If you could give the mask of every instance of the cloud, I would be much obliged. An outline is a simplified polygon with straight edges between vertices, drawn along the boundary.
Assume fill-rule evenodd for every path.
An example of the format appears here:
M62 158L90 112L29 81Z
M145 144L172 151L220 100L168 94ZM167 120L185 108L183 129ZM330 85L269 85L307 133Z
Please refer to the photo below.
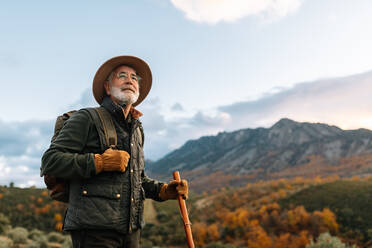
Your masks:
M6 122L0 119L0 185L10 184L8 182L14 182L16 186L30 186L35 185L39 187L44 187L43 179L39 175L42 155L47 148L49 147L51 138L53 136L55 120L56 119L39 121L37 120ZM79 99L62 110L60 114L72 110L92 106L97 106L90 89L86 89L81 95Z
M148 98L138 108L145 115L141 118L145 133L145 153L146 159L157 160L169 152L182 146L186 141L208 135L214 135L222 131L231 131L244 128L269 127L280 119L285 117L298 121L318 122L331 124L346 129L367 128L372 129L372 100L370 96L372 91L372 71L347 77L325 79L309 82L299 83L290 88L276 88L257 100L234 103L229 105L220 106L213 110L200 110L191 115L184 115L177 112L175 115L169 114L159 98ZM46 121L0 122L0 184L8 184L11 180L17 185L29 186L33 184L42 187L43 183L39 175L40 160L43 153L48 147L54 126L54 120ZM68 110L94 105L94 100L89 99L89 91L84 91L80 100L69 106Z
M41 187L43 185L42 180L39 176L41 157L43 153L49 145L53 133L54 121L35 121L13 122L6 122L0 121L0 184L5 185L12 181L18 186L22 184L25 186L33 186L28 183Z
M229 114L222 112L220 112L214 115L215 116L204 114L203 112L199 111L188 122L191 126L198 127L219 127L224 126L230 123L231 122L231 118Z
M44 187L43 180L39 175L40 158L31 158L29 157L25 159L29 161L22 161L22 158L20 159L16 157L10 157L0 156L0 185L9 185L10 182L13 182L16 186L23 187L28 187L33 186Z
M159 98L149 98L141 104L140 109L140 111L144 114L141 120L144 126L148 132L153 132L157 133L158 132L166 129L166 122L164 117L165 116L160 113L162 112L161 105Z
M93 93L91 88L86 88L88 89L84 90L79 99L78 99L67 107L67 108L62 111L67 112L73 110L77 110L83 108L90 107L94 107L98 106L98 104L95 100L93 96Z
M172 111L176 112L180 112L184 111L184 109L180 103L175 103L171 108Z
M8 52L9 53L0 53L0 65L1 67L14 68L19 67L17 66L21 65L21 64L19 60L15 54L12 54Z
M302 2L302 0L171 0L171 3L177 8L183 11L188 19L198 22L203 23L215 24L222 21L227 22L233 22L244 17L262 15L271 18L283 17L293 12L298 9Z
M26 154L39 154L47 143L49 143L53 130L54 126L53 121L35 121L13 122L5 122L0 120L0 155L13 156L20 156Z
M276 88L256 100L235 103L230 105L220 106L213 112L198 111L193 116L166 118L162 112L160 100L145 102L143 108L143 122L146 137L145 148L147 158L157 159L174 149L183 145L187 140L194 139L207 135L214 135L222 131L231 131L246 128L269 127L282 118L290 118L297 121L320 122L338 126L345 129L372 128L372 99L369 94L372 90L372 71L362 74L339 78L324 79L310 82L299 83L290 88Z
M334 124L346 129L363 127L368 128L372 128L372 122L370 117L372 116L372 98L369 96L372 91L372 72L360 74L347 77L326 79L303 83L300 83L289 89L285 89L276 93L266 95L266 96L255 101L241 102L219 107L218 110L230 114L234 124L229 128L230 130L239 128L263 126L269 126L279 119L285 117L291 118L300 121L320 122Z

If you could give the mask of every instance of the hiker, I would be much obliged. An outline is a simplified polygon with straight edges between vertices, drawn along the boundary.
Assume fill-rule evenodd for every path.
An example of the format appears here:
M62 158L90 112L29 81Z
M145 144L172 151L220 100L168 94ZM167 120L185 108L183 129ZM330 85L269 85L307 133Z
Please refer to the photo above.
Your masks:
M147 177L144 172L145 162L143 148L143 130L139 118L143 114L133 107L140 104L149 93L152 83L152 73L146 62L134 56L118 56L106 61L97 71L93 81L93 95L105 113L109 113L109 118L103 117L102 127L98 127L89 111L82 109L72 114L66 122L42 157L41 175L46 175L50 177L65 180L68 191L68 207L64 220L63 230L70 232L74 247L140 247L140 232L144 225L143 213L145 197L158 201L164 201L170 199L176 199L180 195L186 199L188 195L188 188L186 179L179 182L174 180L167 184ZM116 132L116 136L112 138L102 139L102 133ZM109 123L107 119L112 120L113 126L112 130L104 123ZM54 180L52 184L60 185ZM109 143L102 149L104 143Z

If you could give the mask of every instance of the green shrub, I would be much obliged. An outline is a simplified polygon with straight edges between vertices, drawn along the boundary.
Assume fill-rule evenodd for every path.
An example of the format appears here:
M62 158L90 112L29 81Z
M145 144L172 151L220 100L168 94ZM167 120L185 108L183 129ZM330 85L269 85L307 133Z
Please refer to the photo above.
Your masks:
M25 228L21 227L17 227L13 229L12 229L7 232L8 237L12 239L15 244L25 244L27 241L28 236L28 232Z
M27 248L32 248L36 247L41 248L46 248L50 247L48 245L47 235L42 231L37 229L33 229L33 230L29 232L28 238L32 240L32 242L24 247Z
M34 241L24 246L26 248L38 248L39 246L40 245L36 242Z
M41 248L46 248L50 247L48 245L47 236L41 231L37 229L34 229L29 233L28 238L32 240L33 242L27 246L25 247L28 248L38 247Z
M144 248L152 248L153 247L153 243L149 240L142 239L141 242L141 247Z
M5 214L0 213L0 234L4 233L11 228L10 223L10 222L9 218L4 215Z
M42 239L46 239L44 234L45 233L37 229L33 229L33 230L29 232L28 238L32 240L37 241Z
M347 245L343 243L342 243L340 239L336 237L332 237L329 233L323 233L318 237L317 242L314 242L312 239L310 243L310 244L307 245L306 248L349 248L351 247ZM355 248L355 246L353 246L350 248Z
M65 240L62 244L62 247L60 248L70 248L74 247L72 245L72 241L70 236L68 235L69 236L65 236Z
M11 248L13 245L13 241L10 239L6 237L0 236L0 248Z
M50 242L63 243L65 241L65 237L60 233L56 232L50 232L47 236L47 240Z

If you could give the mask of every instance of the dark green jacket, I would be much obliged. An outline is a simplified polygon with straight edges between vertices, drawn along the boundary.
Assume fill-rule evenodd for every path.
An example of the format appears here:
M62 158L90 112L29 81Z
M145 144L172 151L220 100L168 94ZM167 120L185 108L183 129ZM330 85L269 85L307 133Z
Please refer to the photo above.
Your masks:
M117 148L126 151L130 154L130 160L126 172L102 172L96 175L94 160L94 153L102 154L106 148L102 149L100 144L98 132L88 111L83 109L73 114L63 127L55 141L51 144L49 149L44 154L42 159L41 174L49 174L70 180L69 195L69 203L64 222L64 230L87 229L114 229L123 233L127 233L144 226L143 213L143 202L145 198L161 201L158 195L163 184L147 177L144 172L145 165L142 138L139 132L134 130L142 127L140 121L130 117L125 120L121 108L112 102L110 98L106 97L101 105L110 112L114 123L118 138Z

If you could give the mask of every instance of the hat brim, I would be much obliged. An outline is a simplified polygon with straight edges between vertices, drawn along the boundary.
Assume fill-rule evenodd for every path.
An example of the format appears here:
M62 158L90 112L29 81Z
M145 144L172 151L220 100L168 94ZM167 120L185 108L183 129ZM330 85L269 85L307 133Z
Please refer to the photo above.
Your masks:
M132 105L136 106L142 102L146 97L151 89L152 83L152 74L150 69L147 63L141 59L137 57L133 56L128 56L120 56L114 57L110 59L100 66L95 75L92 88L94 97L96 101L100 104L102 103L103 99L106 94L104 86L104 82L107 81L108 76L113 70L119 66L124 65L131 67L135 70L137 75L141 76L140 86L140 90L138 100Z

